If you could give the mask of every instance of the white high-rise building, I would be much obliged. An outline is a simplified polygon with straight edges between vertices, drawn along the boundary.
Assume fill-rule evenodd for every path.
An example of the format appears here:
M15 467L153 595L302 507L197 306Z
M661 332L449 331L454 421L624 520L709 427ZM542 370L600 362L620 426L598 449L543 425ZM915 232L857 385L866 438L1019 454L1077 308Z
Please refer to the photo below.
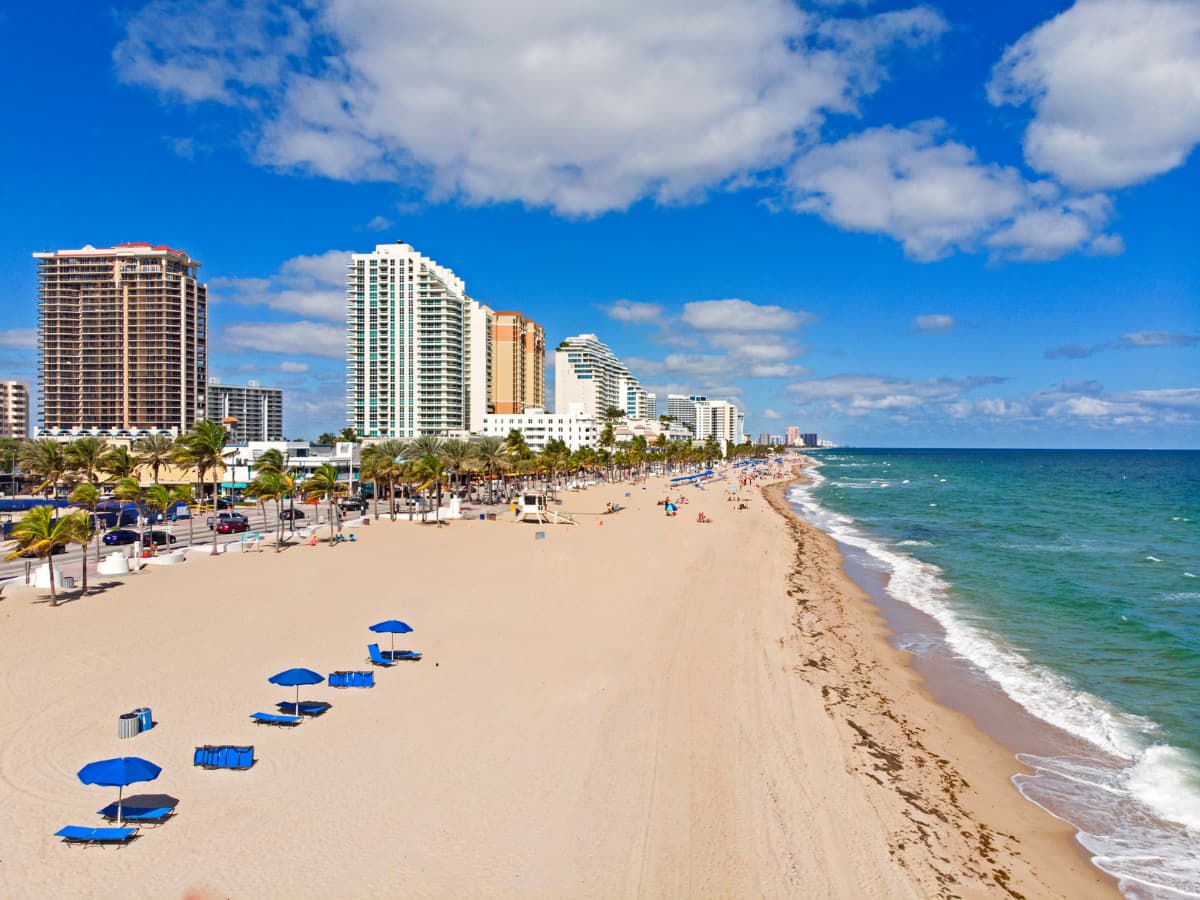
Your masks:
M230 442L234 444L245 444L251 441L283 441L283 392L280 388L264 387L256 381L251 380L245 385L224 385L216 377L209 379L207 399L208 416L215 422L225 422L230 433Z
M555 409L566 409L572 404L580 404L589 414L600 418L609 407L621 408L629 418L645 418L654 416L654 395L648 394L628 369L595 334L582 334L562 340L556 350L555 369Z
M694 437L697 440L705 440L710 437L714 437L720 442L727 442L740 445L744 440L744 414L735 406L727 401L702 399L694 402L696 422Z
M677 422L688 427L694 436L696 427L696 402L707 401L705 396L692 396L677 394L669 394L667 398L667 415L671 416Z
M0 438L26 439L29 435L30 415L29 391L27 385L22 382L11 380L0 381Z
M347 388L348 422L362 438L382 438L465 432L481 423L488 397L491 310L468 297L463 279L403 242L378 245L373 253L353 254L347 271Z

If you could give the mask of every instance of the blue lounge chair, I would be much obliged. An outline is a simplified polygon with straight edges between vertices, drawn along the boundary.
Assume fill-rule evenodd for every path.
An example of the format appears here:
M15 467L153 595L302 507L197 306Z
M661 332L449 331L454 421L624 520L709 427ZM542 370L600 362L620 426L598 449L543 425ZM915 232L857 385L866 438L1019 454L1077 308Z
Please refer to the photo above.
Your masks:
M332 705L325 702L301 702L298 706L294 702L284 701L276 704L277 708L284 714L306 716L317 716L326 712Z
M173 807L139 807L122 805L120 809L120 818L127 822L135 822L143 824L160 824L173 815L175 811ZM111 821L118 821L118 804L113 803L98 811L99 815Z
M397 650L393 651L383 651L383 657L394 662L403 660L414 661L419 661L422 657L422 653L410 650Z
M341 688L373 688L375 684L373 671L341 671L332 673L328 677L327 682L330 687Z
M282 726L294 726L299 725L302 721L302 717L294 715L278 715L261 712L256 712L249 717L257 724L266 724Z
M222 768L242 770L252 768L254 761L254 746L215 746L207 745L195 749L194 760L194 765L210 769Z
M112 845L121 846L125 845L134 838L139 829L134 827L94 828L77 826L67 826L54 833L68 844L94 845Z
M369 661L375 665L380 666L389 667L397 663L393 660L387 659L382 654L378 644L373 644L368 645L369 657Z

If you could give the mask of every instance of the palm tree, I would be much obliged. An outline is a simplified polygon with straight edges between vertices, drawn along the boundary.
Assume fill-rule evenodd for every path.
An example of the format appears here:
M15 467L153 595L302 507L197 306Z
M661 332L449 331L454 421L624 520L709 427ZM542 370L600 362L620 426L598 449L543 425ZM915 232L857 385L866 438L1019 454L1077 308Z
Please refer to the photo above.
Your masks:
M59 482L68 469L68 464L62 444L50 439L39 439L25 442L19 450L18 459L22 468L34 475L38 482L35 491L45 491L47 497L52 497Z
M441 459L437 454L430 453L421 457L416 463L415 470L418 477L424 479L424 483L417 490L425 491L433 487L440 485L445 476L446 472ZM435 524L440 525L440 504L435 498Z
M114 446L103 457L101 470L112 479L117 480L130 477L138 470L138 462L125 446Z
M279 471L265 471L260 473L247 485L246 494L256 498L262 503L272 499L276 504L276 517L277 529L275 547L277 553L281 550L284 537L284 530L282 512L282 500L292 492L294 486L293 479L288 475Z
M384 456L379 444L373 444L363 449L361 454L360 471L360 480L365 481L370 481L372 485L373 513L374 518L378 521L379 482L382 478L390 461Z
M346 492L346 485L339 481L337 468L331 464L326 464L317 468L304 480L302 488L307 499L325 499L330 505L330 514L331 546L336 542L335 532L336 522L336 497Z
M172 462L175 449L175 441L167 435L161 434L153 434L142 437L133 443L134 457L141 466L147 466L152 469L154 483L158 485L160 468Z
M476 458L488 480L489 503L494 503L493 476L499 472L506 460L506 453L503 442L497 437L485 437L476 444L475 449Z
M119 480L113 487L113 495L116 499L126 502L136 503L139 522L141 522L142 508L140 483L136 478L126 477ZM120 516L118 516L118 524L120 521Z
M441 456L446 442L443 438L433 435L422 435L415 438L407 444L405 455L411 459L417 460L431 454Z
M338 440L338 435L330 432L323 432L317 437L316 444L329 445L335 444Z
M275 447L263 452L254 462L254 468L256 475L265 474L284 474L287 467L287 460L283 452Z
M470 461L475 457L476 451L474 445L467 441L459 439L445 440L439 455L453 473L460 475L464 473Z
M70 497L70 501L80 507L80 509L86 511L93 520L100 501L100 492L98 486L88 483L84 483L75 487ZM100 528L93 529L96 538L95 549L96 560L99 564L100 550ZM86 574L86 547L84 553L84 568Z
M69 468L87 482L93 484L99 483L98 475L104 469L104 460L110 448L106 439L99 437L81 437L66 446L65 455Z
M360 441L356 431L353 427L344 427L338 435L338 441L343 442L356 443Z
M144 495L144 505L149 508L162 514L165 523L166 514L172 503L172 495L170 490L161 484L155 484L145 490Z
M504 440L504 448L510 459L514 460L527 459L532 456L532 452L528 446L523 432L515 428L510 430L509 434Z
M71 543L78 543L82 549L82 595L88 595L88 575L87 552L88 544L94 536L97 540L97 561L99 550L99 530L95 525L95 520L90 514L80 511L65 517L72 522L71 535Z
M180 437L177 459L186 460L187 464L198 469L201 473L201 481L203 485L203 472L212 472L212 491L214 510L217 501L219 472L223 470L225 459L225 446L228 436L228 432L224 425L206 420L195 423L188 433ZM216 555L219 551L218 543L214 536L212 544L212 555Z
M192 488L180 485L174 488L171 492L171 498L172 504L183 504L188 506L189 540L189 549L194 540L194 519L191 513L190 506L193 500L193 493Z
M37 556L46 558L50 579L51 606L58 606L53 565L53 554L59 548L73 542L78 526L71 516L55 517L55 509L45 506L32 508L12 529L11 535L17 542L16 548L6 559L15 559L28 552L34 552Z

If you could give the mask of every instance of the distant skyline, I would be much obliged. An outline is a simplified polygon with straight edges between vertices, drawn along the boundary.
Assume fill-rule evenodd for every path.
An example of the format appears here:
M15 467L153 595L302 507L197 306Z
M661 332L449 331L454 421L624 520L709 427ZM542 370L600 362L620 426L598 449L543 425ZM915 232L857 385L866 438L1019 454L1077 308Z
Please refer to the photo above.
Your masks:
M547 348L581 331L599 334L650 391L727 397L745 409L747 434L783 433L789 425L853 446L1200 447L1200 162L1200 3L1184 0L910 4L867 0L609 0L603 3L310 0L294 4L223 0L61 4L52 27L29 5L0 10L0 73L6 81L0 232L0 378L35 378L36 251L144 240L182 248L201 262L210 297L210 372L230 384L252 379L285 389L285 433L310 437L345 425L345 266L350 254L402 239L463 277L470 295L495 309L519 310L545 327Z

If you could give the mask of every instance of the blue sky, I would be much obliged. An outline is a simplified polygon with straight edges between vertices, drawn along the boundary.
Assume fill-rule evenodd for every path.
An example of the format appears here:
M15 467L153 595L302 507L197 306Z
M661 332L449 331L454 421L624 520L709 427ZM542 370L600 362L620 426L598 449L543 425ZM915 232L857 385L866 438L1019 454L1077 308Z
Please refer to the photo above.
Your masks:
M913 446L1194 447L1200 444L1200 230L1195 211L1200 192L1200 3L1184 0L908 4L865 0L610 0L606 2L319 0L290 4L219 0L61 5L52 29L38 7L10 5L0 12L6 136L0 147L0 377L34 378L35 250L142 241L180 246L201 261L209 285L213 371L229 383L251 378L286 388L286 432L303 437L343 425L342 276L345 253L402 238L464 277L470 294L495 308L522 310L545 325L550 345L575 332L597 332L652 390L702 392L738 402L753 435L794 424L847 444Z

